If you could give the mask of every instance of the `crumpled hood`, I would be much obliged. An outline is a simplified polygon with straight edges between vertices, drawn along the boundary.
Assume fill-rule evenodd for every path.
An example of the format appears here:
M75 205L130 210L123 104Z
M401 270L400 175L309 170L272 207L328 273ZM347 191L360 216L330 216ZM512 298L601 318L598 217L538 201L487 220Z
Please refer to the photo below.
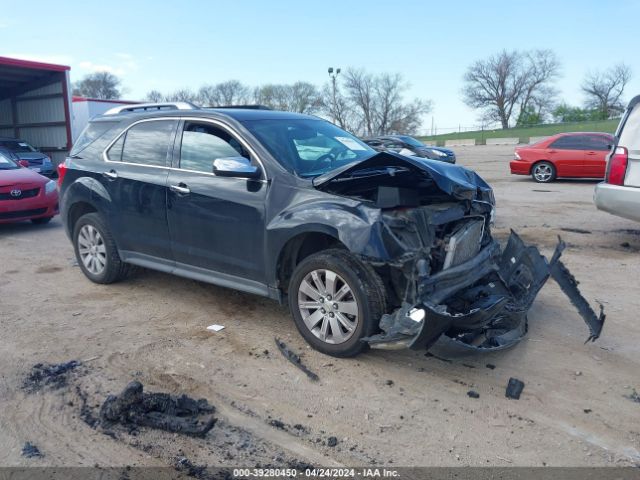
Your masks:
M387 169L388 175L393 176L396 168L407 168L415 170L416 174L424 175L433 180L440 190L458 199L465 200L472 200L478 197L479 192L491 192L491 188L476 172L457 165L422 158L405 156L389 152L380 152L364 160L345 165L313 179L313 186L320 190L334 182L344 182L350 179L358 179L360 171Z

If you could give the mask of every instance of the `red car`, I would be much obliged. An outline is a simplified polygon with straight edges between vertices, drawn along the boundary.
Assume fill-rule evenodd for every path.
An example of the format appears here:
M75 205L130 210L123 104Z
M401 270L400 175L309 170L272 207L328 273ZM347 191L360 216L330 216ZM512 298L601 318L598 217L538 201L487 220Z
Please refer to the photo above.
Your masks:
M6 223L27 220L37 224L43 224L49 222L58 212L58 194L55 181L49 179L27 168L28 164L27 160L15 161L5 152L0 151L0 223Z
M510 162L510 169L512 174L523 175L531 175L536 182L545 183L551 182L558 177L587 178L605 178L606 158L614 141L613 135L605 133L575 132L558 134L534 144L515 149L515 159Z

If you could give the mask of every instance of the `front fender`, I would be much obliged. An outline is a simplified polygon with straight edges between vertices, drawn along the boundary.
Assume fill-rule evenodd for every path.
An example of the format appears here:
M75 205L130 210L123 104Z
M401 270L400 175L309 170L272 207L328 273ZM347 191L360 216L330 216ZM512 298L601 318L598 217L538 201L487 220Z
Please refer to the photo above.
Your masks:
M269 279L275 280L278 260L285 245L292 239L306 233L320 233L332 236L341 242L351 253L377 258L384 258L389 257L382 242L381 229L380 210L360 204L352 205L346 205L336 202L324 201L300 204L282 212L271 220L266 227L267 251Z

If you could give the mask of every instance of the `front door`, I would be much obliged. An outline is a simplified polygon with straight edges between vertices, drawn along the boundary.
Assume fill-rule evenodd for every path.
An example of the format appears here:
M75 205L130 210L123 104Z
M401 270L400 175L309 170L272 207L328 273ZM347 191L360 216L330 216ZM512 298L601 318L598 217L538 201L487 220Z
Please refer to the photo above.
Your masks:
M557 175L561 177L578 177L583 176L584 168L584 142L580 136L574 135L566 135L561 137L550 145L546 151L548 159L552 161L557 170Z
M185 266L197 272L201 270L215 272L232 283L234 277L265 284L264 232L265 226L265 199L268 186L264 178L254 180L230 177L220 177L213 174L213 162L218 158L243 156L256 163L256 158L238 138L221 125L204 121L186 120L176 140L174 166L169 175L168 208L167 215L174 257L178 267Z

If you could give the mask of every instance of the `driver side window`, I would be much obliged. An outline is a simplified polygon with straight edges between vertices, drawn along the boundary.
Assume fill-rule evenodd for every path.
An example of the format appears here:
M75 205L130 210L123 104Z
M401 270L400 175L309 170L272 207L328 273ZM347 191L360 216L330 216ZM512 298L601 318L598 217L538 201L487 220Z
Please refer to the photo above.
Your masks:
M238 141L227 132L210 124L193 122L186 122L182 135L182 139L180 153L180 168L185 170L212 173L213 161L219 158L242 156L246 158L250 158L250 154L246 150Z

